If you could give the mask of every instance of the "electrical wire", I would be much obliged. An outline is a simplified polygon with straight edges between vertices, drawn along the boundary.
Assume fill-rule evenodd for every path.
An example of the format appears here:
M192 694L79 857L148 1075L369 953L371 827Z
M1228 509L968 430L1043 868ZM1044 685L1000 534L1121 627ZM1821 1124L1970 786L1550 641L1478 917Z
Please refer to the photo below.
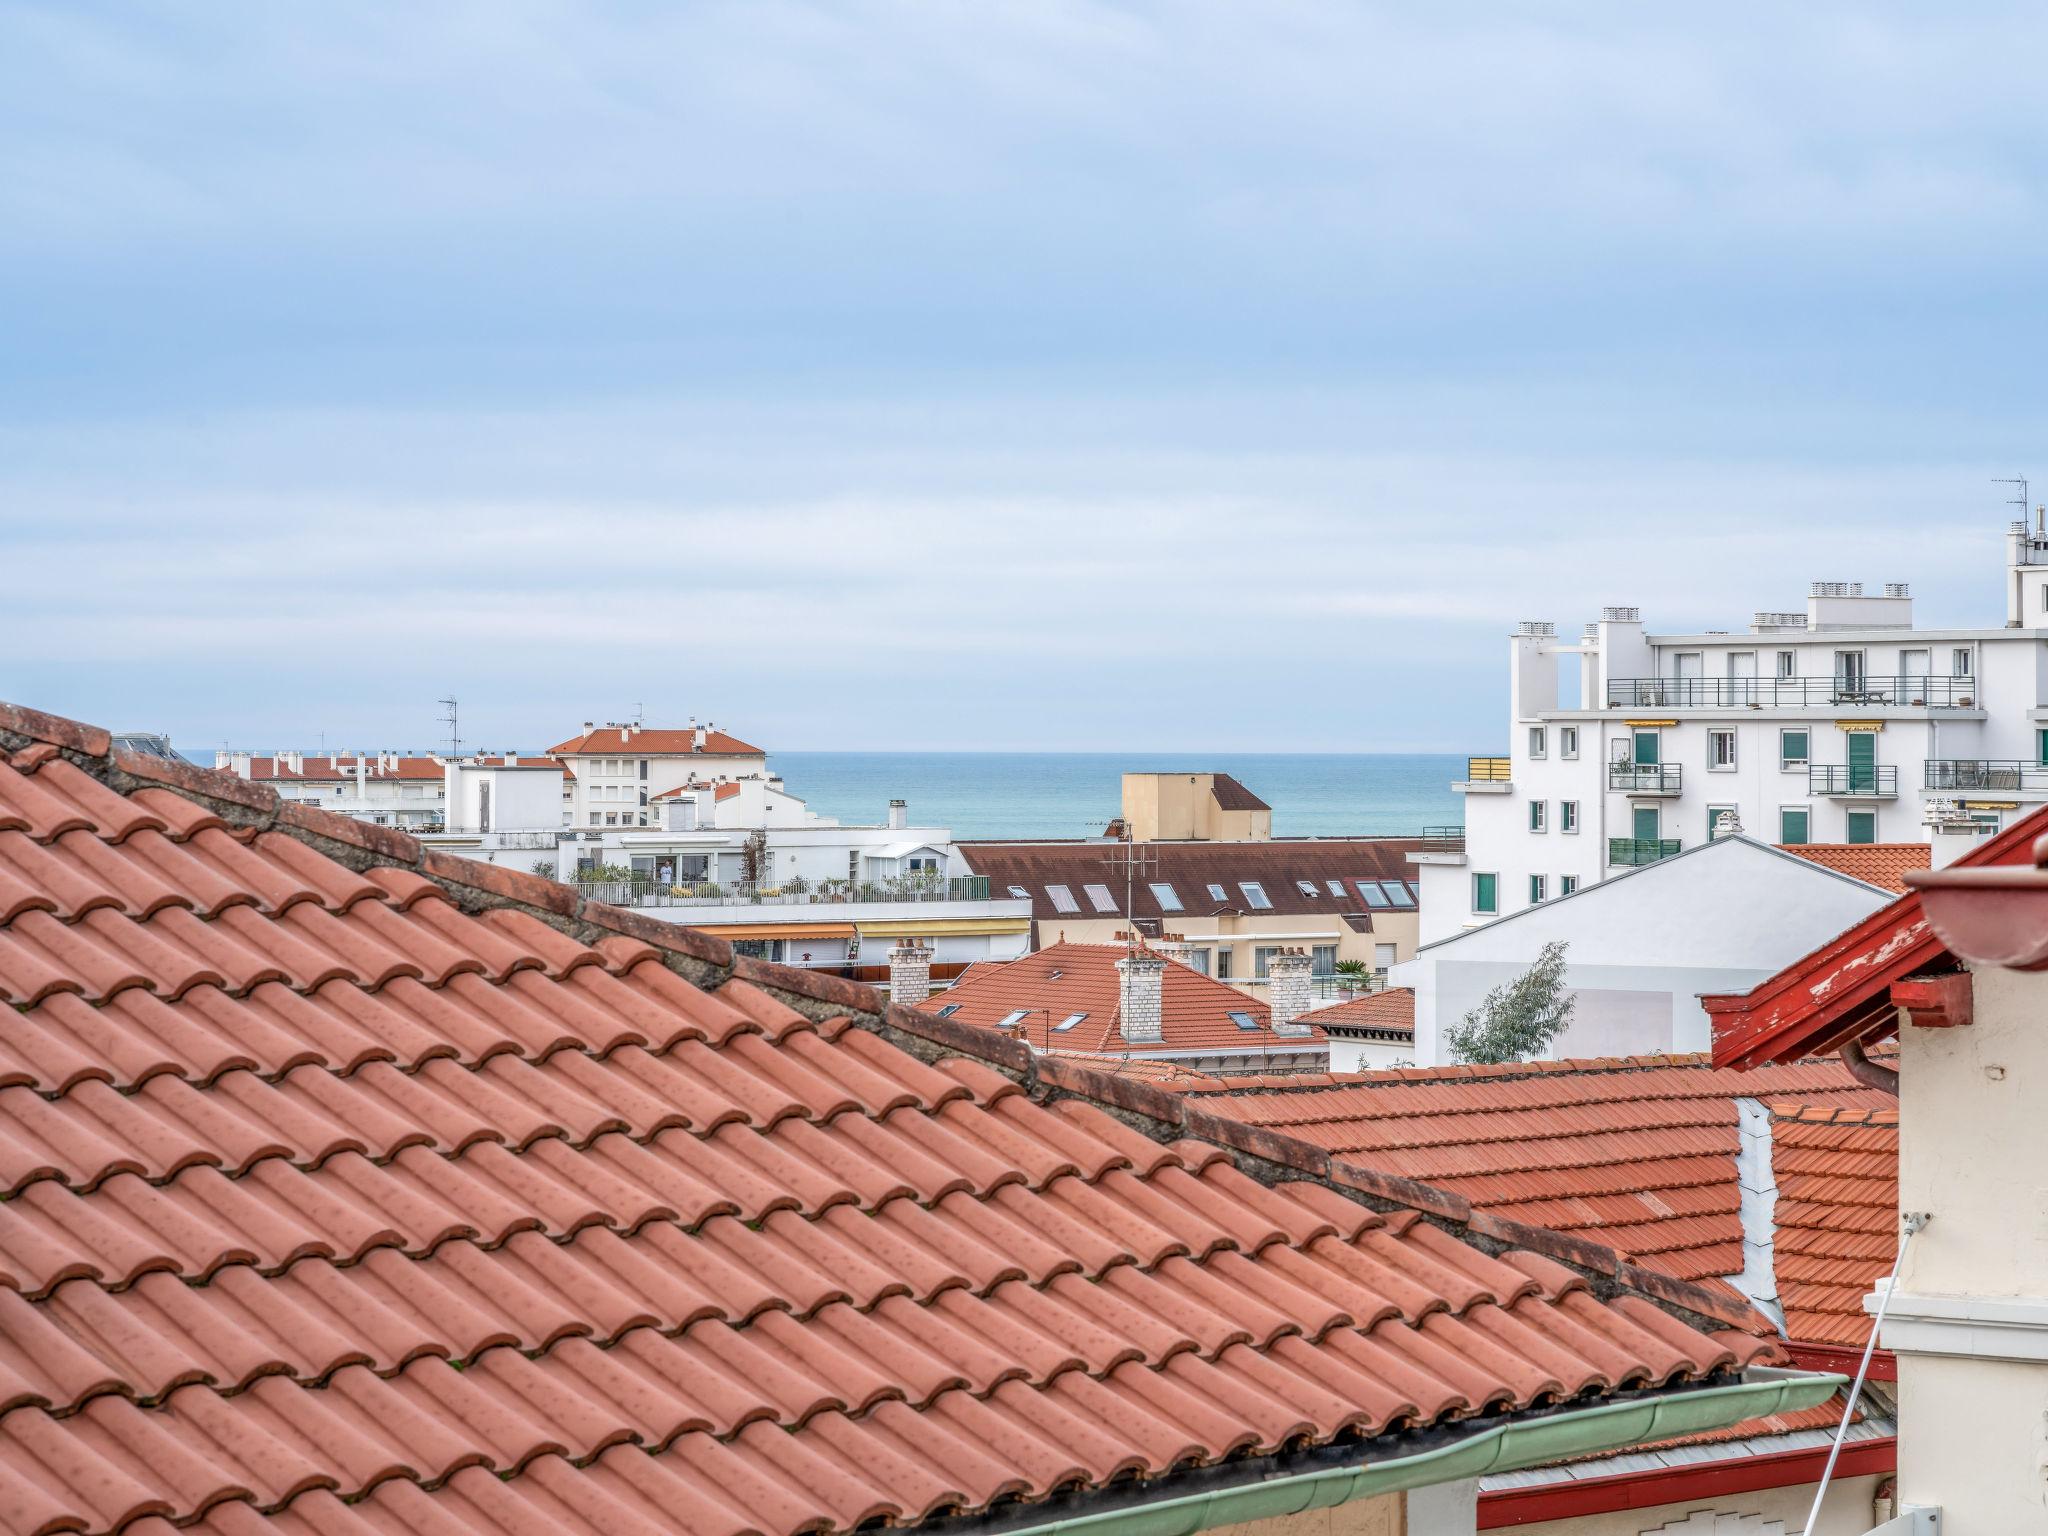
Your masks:
M1828 1488L1848 1430L1855 1413L1877 1343L1880 1329L1896 1284L1911 1239L1928 1222L1928 1215L1920 1212L1906 1212L1901 1214L1901 1236L1897 1253L1854 1379L1845 1409L1830 1449L1804 1529L1810 1535L1814 1532Z

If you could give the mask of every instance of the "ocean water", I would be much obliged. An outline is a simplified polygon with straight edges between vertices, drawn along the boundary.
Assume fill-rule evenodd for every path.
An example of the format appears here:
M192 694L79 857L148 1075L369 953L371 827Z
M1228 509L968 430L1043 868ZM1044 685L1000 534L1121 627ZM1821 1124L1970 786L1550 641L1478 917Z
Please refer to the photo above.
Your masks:
M882 822L890 798L904 798L913 824L945 826L961 839L1084 837L1099 835L1120 810L1120 775L1126 771L1202 770L1229 773L1273 807L1273 832L1278 836L1414 834L1423 827L1462 823L1463 803L1447 786L1464 773L1464 757L1440 754L1203 754L1198 758L1114 753L774 752L768 764L814 812L849 824Z

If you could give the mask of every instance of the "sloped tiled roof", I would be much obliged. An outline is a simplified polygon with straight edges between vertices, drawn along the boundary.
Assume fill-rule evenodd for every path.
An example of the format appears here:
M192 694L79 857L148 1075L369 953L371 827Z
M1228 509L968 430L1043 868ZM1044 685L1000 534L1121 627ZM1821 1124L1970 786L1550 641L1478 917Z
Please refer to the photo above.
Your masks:
M965 973L949 988L917 1005L926 1013L949 1007L951 1021L990 1028L1020 1009L1030 1014L1022 1027L1025 1040L1038 1047L1076 1053L1125 1053L1163 1055L1198 1052L1302 1051L1325 1043L1321 1031L1285 1036L1271 1030L1267 1005L1184 964L1168 962L1161 978L1161 1041L1131 1042L1120 1031L1118 962L1130 951L1123 945L1060 942L1018 958ZM1246 1030L1233 1020L1232 1013L1254 1020L1258 1027ZM1086 1016L1063 1031L1057 1026L1077 1013Z
M655 729L632 727L630 737L619 727L594 728L548 749L550 754L562 756L605 755L634 756L721 755L762 756L764 751L722 731L708 730L702 748L695 746L694 733L691 729Z
M1216 773L1212 775L1211 794L1218 808L1227 811L1248 811L1271 810L1270 806L1230 774Z
M1181 1097L884 1003L868 988L735 956L723 941L607 907L539 878L429 852L404 834L307 809L234 777L110 751L104 730L0 705L0 1113L0 1536L66 1531L223 1536L475 1536L504 1531L696 1536L842 1531L1149 1477L1241 1456L1725 1371L1758 1357L1755 1317L1705 1290L1650 1281L1609 1253L1471 1215L1455 1197L1331 1160L1303 1142L1192 1114Z
M1817 1106L1779 1106L1772 1123L1772 1164L1776 1186L1774 1265L1788 1336L1801 1341L1861 1348L1870 1336L1871 1320L1861 1303L1876 1281L1889 1273L1898 1241L1898 1117L1896 1109Z
M1781 845L1781 850L1886 890L1901 894L1907 889L1902 876L1909 870L1931 867L1931 850L1927 843L1874 843L1870 844L1823 844Z
M1367 994L1315 1010L1300 1016L1299 1021L1328 1029L1362 1029L1406 1034L1412 1036L1414 1027L1414 990L1403 986Z
M1266 1078L1253 1087L1225 1078L1222 1093L1196 1086L1204 1108L1313 1142L1336 1154L1459 1193L1477 1208L1603 1243L1673 1277L1709 1284L1743 1270L1741 1196L1737 1173L1739 1098L1781 1099L1862 1109L1890 1109L1897 1101L1857 1082L1838 1061L1814 1062L1742 1072L1714 1068L1704 1055L1395 1069L1311 1079Z

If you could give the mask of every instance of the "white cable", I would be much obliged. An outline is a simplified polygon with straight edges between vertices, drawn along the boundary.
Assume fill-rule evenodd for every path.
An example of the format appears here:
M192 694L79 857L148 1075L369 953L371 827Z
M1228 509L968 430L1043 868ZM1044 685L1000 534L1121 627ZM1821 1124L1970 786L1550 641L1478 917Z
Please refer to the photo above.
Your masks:
M1921 1212L1906 1212L1901 1214L1901 1236L1898 1250L1852 1385L1848 1400L1820 1478L1813 1504L1803 1530L1803 1536L1813 1536L1829 1484L1849 1427L1853 1419L1877 1342L1881 1325L1896 1285L1905 1254L1912 1238L1928 1222L1929 1216Z

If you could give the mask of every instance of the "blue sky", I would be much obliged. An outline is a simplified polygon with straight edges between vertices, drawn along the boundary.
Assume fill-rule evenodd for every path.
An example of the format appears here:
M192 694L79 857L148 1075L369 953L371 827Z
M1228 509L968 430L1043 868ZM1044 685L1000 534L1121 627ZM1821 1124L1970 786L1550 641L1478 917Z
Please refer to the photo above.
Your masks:
M2029 472L2048 393L2041 286L2048 124L2027 62L2043 56L2048 14L2031 7L980 3L856 4L0 4L0 570L11 618L0 696L184 743L426 745L450 689L474 743L543 745L585 718L710 716L778 748L1486 750L1504 741L1504 633L1520 617L1574 626L1606 602L1640 603L1654 627L1737 627L1754 608L1797 607L1807 579L1913 580L1923 621L1997 622L2001 475Z

